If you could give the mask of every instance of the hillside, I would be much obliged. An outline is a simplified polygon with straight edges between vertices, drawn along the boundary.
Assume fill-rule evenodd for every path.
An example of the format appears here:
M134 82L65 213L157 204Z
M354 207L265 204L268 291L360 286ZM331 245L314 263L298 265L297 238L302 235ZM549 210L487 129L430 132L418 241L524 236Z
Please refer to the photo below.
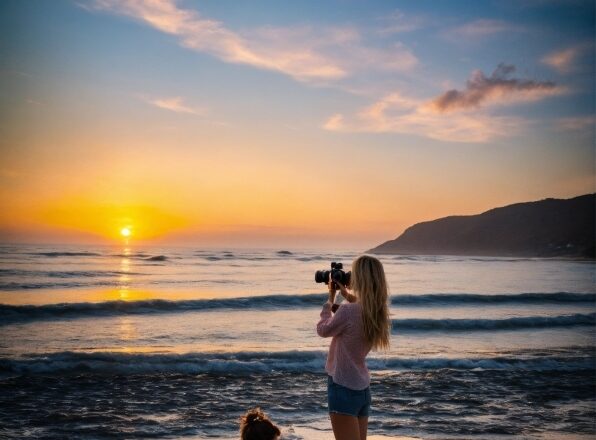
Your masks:
M549 199L533 202L519 203L493 209L477 215L446 217L413 225L397 238L386 242L368 251L375 254L422 254L551 257L582 257L595 258L596 194L589 194L569 199Z

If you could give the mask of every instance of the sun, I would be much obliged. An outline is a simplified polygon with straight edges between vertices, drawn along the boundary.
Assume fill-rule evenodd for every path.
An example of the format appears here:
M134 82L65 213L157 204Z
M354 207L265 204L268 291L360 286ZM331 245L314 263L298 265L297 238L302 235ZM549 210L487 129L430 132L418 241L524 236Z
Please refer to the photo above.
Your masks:
M131 235L131 232L129 227L125 227L121 229L120 233L122 236L127 238L128 237Z

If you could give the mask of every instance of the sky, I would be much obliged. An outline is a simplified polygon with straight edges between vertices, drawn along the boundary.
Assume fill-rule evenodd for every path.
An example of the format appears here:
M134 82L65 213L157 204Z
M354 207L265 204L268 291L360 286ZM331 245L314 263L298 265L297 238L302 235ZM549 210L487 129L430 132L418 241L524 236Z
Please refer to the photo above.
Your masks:
M568 198L596 191L594 136L594 2L577 0L419 1L325 1L57 0L53 1L3 0L0 11L0 241L38 243L120 243L124 227L130 231L130 243L213 247L328 248L367 249L399 235L412 224L450 215L477 214L494 207L551 197Z

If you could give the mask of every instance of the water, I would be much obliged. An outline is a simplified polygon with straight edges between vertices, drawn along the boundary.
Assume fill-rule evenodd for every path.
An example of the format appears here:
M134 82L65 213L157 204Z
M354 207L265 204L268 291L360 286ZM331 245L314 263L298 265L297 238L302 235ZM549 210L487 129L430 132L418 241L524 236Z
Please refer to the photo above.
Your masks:
M238 418L247 408L260 404L283 429L285 439L331 438L326 410L326 381L323 369L329 341L318 337L314 330L325 295L322 287L314 283L314 271L326 268L331 260L349 265L358 253L283 250L214 250L182 248L4 246L0 248L0 438L237 438ZM596 301L594 262L535 259L425 256L383 256L391 292L392 349L370 355L368 362L372 375L373 410L369 430L376 435L430 438L592 438L596 433L596 346Z

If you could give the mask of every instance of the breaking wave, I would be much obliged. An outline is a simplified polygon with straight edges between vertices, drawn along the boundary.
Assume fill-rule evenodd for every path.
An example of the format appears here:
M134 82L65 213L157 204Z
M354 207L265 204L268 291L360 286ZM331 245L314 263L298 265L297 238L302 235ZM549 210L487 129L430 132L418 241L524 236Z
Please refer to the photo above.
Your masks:
M162 354L103 352L63 352L25 356L14 358L0 358L0 375L41 374L73 372L86 372L128 374L170 373L189 374L214 373L221 374L240 375L276 372L324 372L326 353L322 351L286 351L282 352L246 352ZM426 370L451 369L470 370L474 369L519 370L581 370L594 368L594 356L580 356L570 357L550 356L526 359L500 356L492 358L369 358L368 367L374 371Z
M590 326L596 324L596 313L578 314L555 316L544 316L518 317L502 319L396 319L392 320L392 328L395 332L404 331L474 331L497 330L510 330L534 328L569 327L578 326Z
M327 298L326 294L298 295L271 295L248 297L188 300L173 301L158 299L135 301L117 301L49 304L43 305L14 305L0 304L0 325L50 319L77 318L143 314L180 313L191 311L222 309L236 310L240 309L263 310L315 307L321 306ZM481 330L552 327L594 324L594 313L549 317L525 317L496 320L468 319L411 319L393 320L394 330ZM595 294L580 294L568 293L540 294L499 295L438 294L434 295L397 295L392 297L392 305L397 306L412 306L421 305L436 306L466 303L487 303L496 304L513 302L528 303L593 303ZM114 283L107 280L104 284L109 285Z
M392 304L397 305L426 305L455 304L460 305L469 304L473 305L478 304L532 304L555 303L592 303L596 306L596 293L583 293L557 292L555 293L530 293L508 294L480 294L456 293L434 294L408 295L393 295L391 299Z
M31 255L43 256L48 257L55 257L70 256L68 257L77 256L102 256L102 253L92 252L75 252L55 251L51 251L49 252L39 252L31 253Z
M219 309L276 309L292 307L319 306L325 301L326 295L314 294L301 296L277 295L223 299L191 300L173 301L157 299L153 300L129 301L110 301L95 303L88 302L82 303L67 303L40 305L12 305L0 304L0 325L18 322L24 322L48 319L75 318L122 315L167 313Z

